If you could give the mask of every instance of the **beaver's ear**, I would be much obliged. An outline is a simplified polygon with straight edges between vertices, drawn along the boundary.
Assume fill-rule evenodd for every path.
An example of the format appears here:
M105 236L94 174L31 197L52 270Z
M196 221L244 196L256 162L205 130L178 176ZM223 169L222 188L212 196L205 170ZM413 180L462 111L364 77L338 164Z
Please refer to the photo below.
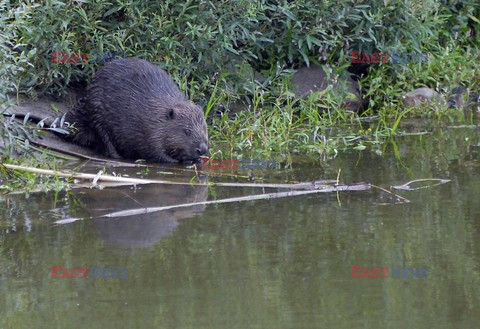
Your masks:
M167 108L167 118L171 120L173 120L176 116L176 112L173 108L169 108L168 110Z

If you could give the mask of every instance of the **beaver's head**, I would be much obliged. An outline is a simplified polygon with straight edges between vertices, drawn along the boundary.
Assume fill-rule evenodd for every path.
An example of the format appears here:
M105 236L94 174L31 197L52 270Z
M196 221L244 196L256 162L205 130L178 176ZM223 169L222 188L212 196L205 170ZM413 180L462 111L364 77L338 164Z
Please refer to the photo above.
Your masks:
M168 104L162 104L162 108L158 114L161 118L156 118L157 124L155 124L156 128L154 140L160 144L151 146L158 149L163 153L156 158L165 157L161 161L168 160L182 162L194 162L199 161L200 157L207 155L209 150L208 143L208 135L206 122L204 116L203 111L199 106L187 101ZM152 150L152 152L158 153Z

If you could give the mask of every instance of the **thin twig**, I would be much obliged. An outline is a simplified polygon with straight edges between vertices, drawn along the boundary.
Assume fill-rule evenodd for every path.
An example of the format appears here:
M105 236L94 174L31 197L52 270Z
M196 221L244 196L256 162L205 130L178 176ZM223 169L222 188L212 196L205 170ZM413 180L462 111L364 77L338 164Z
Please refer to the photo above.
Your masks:
M410 181L402 185L393 186L391 187L395 189L406 190L416 190L433 187L436 186L450 182L452 180L444 179L430 178L432 179L418 179ZM425 181L434 181L438 182L438 183L430 185L413 188L409 186L410 184L419 182L423 182Z

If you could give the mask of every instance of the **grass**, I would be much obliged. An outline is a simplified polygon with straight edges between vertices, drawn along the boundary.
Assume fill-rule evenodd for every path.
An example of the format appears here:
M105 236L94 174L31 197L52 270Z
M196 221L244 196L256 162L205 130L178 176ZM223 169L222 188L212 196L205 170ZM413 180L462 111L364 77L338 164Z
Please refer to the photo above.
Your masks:
M221 148L223 157L240 157L244 155L268 158L273 157L288 158L293 154L309 155L313 159L335 154L339 151L351 150L367 150L369 144L375 145L386 141L393 136L407 133L402 127L402 121L406 118L428 118L440 125L446 120L451 123L473 124L480 114L477 107L467 111L449 108L441 104L430 105L426 104L418 107L405 108L401 102L402 94L422 86L428 86L446 95L456 86L463 83L473 92L480 94L480 79L476 72L480 72L480 59L478 48L470 48L460 57L461 49L445 50L443 57L434 57L426 64L419 63L404 65L398 69L400 73L393 77L391 63L383 64L373 68L362 81L362 85L367 88L366 94L370 97L370 109L360 114L349 112L342 108L338 100L330 92L313 94L305 100L293 98L286 85L281 82L275 86L277 92L269 93L254 92L251 107L233 116L229 116L225 113L219 116L210 116L209 134L215 149ZM362 123L362 118L374 117L374 122ZM211 114L211 107L220 106L210 99L208 107Z

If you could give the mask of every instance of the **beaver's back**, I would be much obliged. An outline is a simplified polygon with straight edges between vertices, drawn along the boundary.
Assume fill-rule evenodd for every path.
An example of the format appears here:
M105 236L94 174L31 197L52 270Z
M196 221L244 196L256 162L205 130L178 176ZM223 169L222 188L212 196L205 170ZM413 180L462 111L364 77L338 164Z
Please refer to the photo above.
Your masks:
M163 70L145 60L133 58L126 60L113 60L99 70L88 87L86 97L67 118L79 128L74 137L74 141L85 146L93 147L109 156L136 159L141 158L156 161L173 161L175 156L183 160L197 157L196 153L202 154L206 152L208 139L203 111L188 100L181 92L171 77ZM188 134L183 133L188 130Z
M150 95L170 97L179 100L186 100L185 95L181 93L179 89L171 77L165 71L145 60L136 58L132 58L127 60L117 59L107 63L95 76L88 90L102 90L105 96L111 96L121 93L123 96L128 93L132 96L140 96L144 99Z

